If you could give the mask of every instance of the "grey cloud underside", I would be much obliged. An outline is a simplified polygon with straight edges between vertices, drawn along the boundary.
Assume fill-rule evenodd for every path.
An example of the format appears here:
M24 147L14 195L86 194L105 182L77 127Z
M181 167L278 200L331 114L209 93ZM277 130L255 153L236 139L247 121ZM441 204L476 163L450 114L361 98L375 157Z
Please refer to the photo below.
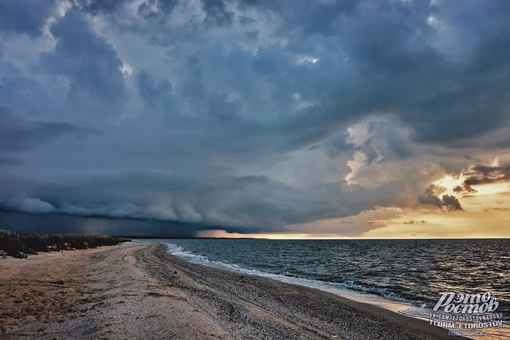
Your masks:
M47 143L60 138L60 137L73 136L77 138L83 138L89 135L92 135L96 132L70 123L46 121L30 121L26 120L22 117L10 113L9 110L0 107L0 153L4 155L15 155L20 152L26 152L37 148Z
M11 34L26 34L34 38L40 36L43 32L43 27L47 18L54 9L55 0L43 0L39 1L23 0L7 0L0 3L0 34L8 35Z
M455 196L446 194L441 197L437 196L435 192L434 193L435 188L433 185L425 190L424 194L418 196L419 203L426 205L432 205L437 207L442 210L451 211L460 211L464 210L460 202Z
M57 41L54 51L41 54L41 66L50 73L66 75L70 82L69 86L68 99L74 103L85 106L92 102L106 106L118 104L124 94L124 80L120 69L122 64L112 46L90 29L86 17L81 13L75 10L69 10L64 17L50 28L51 33Z
M466 178L462 184L462 185L455 187L454 191L461 193L474 193L478 191L472 186L494 183L502 182L506 182L510 181L510 163L502 166L490 166L478 165L471 168L464 174Z
M107 234L125 236L152 236L193 237L197 236L197 232L204 227L186 223L163 221L154 221L134 219L87 217L72 215L48 213L35 215L23 213L7 212L0 213L0 225L5 226L9 226L19 232L30 233L69 233L102 235Z
M497 129L509 129L510 75L510 4L506 1L471 1L461 6L454 2L406 1L232 1L123 0L107 1L83 0L68 2L8 0L0 4L0 78L0 176L3 186L0 201L4 209L35 213L56 213L125 218L142 218L226 226L232 230L284 230L286 225L357 214L370 208L420 203L450 211L462 211L458 198L426 191L432 178L418 178L412 171L396 177L395 173L414 164L436 163L446 172L465 172L479 160L463 158L464 154L509 149L508 139L495 145L488 137ZM469 192L471 185L508 178L505 168L491 169L478 167L456 193ZM368 179L346 183L346 175L357 172ZM364 155L359 172L351 162L360 155ZM376 171L389 171L388 177Z
M118 10L130 2L131 1L125 0L111 0L107 1L97 0L78 0L74 2L84 11L89 12L94 15L102 13L110 13L114 12Z

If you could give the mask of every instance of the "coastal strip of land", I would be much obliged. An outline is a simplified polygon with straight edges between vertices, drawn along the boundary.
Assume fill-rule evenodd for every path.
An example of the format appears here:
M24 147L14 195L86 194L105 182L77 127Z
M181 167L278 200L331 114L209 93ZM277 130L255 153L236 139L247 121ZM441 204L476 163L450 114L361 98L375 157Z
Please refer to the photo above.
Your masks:
M451 339L446 330L430 326L427 322L411 318L310 288L278 282L270 279L226 271L189 263L168 253L166 246L157 243L129 242L119 245L92 249L47 253L31 256L27 259L0 258L0 338L8 340L15 339L357 339Z

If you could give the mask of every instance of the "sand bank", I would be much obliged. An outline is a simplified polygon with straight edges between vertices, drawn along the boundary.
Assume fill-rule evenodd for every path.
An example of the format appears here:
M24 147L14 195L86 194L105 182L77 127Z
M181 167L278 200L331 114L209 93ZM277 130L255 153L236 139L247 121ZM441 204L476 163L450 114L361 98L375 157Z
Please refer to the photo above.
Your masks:
M427 322L410 318L371 306L354 302L332 294L300 286L290 285L264 278L239 274L188 263L167 253L165 245L141 243L127 243L118 246L31 256L25 260L0 258L0 338L5 339L333 339L452 339L445 330L430 326Z

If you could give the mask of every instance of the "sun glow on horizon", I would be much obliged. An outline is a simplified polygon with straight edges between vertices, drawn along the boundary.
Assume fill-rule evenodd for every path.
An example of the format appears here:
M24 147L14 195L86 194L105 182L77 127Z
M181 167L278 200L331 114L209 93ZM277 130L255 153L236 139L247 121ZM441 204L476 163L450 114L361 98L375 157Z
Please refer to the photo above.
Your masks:
M286 239L426 239L449 238L510 238L510 210L507 203L510 197L510 182L506 181L480 184L473 186L474 192L455 192L454 188L460 186L467 179L463 176L455 176L448 175L432 183L440 192L439 196L445 194L454 195L459 198L463 210L451 211L430 205L424 205L405 207L378 207L372 210L364 211L357 215L340 218L331 218L305 223L286 226L287 232L270 232L245 234L237 233L230 233L223 230L212 230L200 232L198 237Z

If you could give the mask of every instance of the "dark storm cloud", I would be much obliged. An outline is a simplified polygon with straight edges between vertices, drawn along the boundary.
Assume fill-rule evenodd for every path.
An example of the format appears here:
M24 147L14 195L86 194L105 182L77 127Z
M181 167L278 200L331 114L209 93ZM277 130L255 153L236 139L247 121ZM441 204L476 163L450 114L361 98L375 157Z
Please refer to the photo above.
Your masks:
M48 142L64 136L69 135L81 138L94 133L92 130L86 129L69 123L57 122L27 121L21 116L12 114L5 108L0 108L0 154L15 154L21 151L29 151L44 145Z
M505 182L510 180L510 165L498 166L484 166L480 165L471 168L470 171L463 175L467 177L461 186L457 186L454 191L458 192L462 192L473 193L478 191L471 186L501 182Z
M359 109L365 112L380 111L398 111L401 118L415 129L414 139L427 142L452 142L482 134L506 122L508 117L507 102L504 94L509 90L508 57L510 51L507 34L500 33L510 31L510 25L503 20L508 16L508 6L502 4L500 12L490 11L498 24L494 27L489 23L491 16L477 16L477 25L485 27L481 34L485 39L469 39L471 32L466 21L456 16L467 14L448 10L443 12L442 8L432 5L427 1L406 2L402 1L382 2L359 1L355 10L339 17L336 23L336 35L327 38L329 43L339 45L339 51L356 71L348 82L336 81L332 88L326 90L329 95L325 99L335 103L331 112L324 110L318 115L315 109L313 114L316 121L323 120L348 121L353 114L359 115ZM428 24L431 16L447 21L452 19L458 26L454 28L467 45L452 46L452 53L458 53L461 60L455 62L449 59L448 51L434 45L442 31ZM292 47L294 38L296 48L313 50L315 46L314 40L305 39L307 35L293 34L286 31ZM271 67L280 70L289 68L274 62ZM299 27L300 22L286 21L284 23ZM474 14L476 6L467 6ZM498 75L494 74L495 69L499 70ZM301 21L309 23L311 19Z
M19 164L20 162L20 161L14 158L10 157L0 156L0 165L11 164L9 165L15 164Z
M229 26L232 22L233 13L227 10L225 4L222 0L202 0L202 4L204 9L207 14L207 16L205 20L206 24L211 25L217 25L221 26L225 25Z
M471 186L466 184L467 183L463 183L462 185L457 186L453 188L453 191L457 193L464 193L462 192L471 193L476 193L477 191L477 190L472 188Z
M168 176L160 174L123 174L113 178L77 179L78 185L68 184L59 186L49 183L33 183L33 193L43 195L43 198L13 198L0 201L0 208L7 211L15 211L35 214L46 213L56 213L90 217L98 217L176 221L195 223L205 226L220 225L227 230L235 232L240 227L250 228L255 226L260 230L272 230L274 225L281 225L282 221L294 220L292 206L300 203L284 202L286 197L295 195L293 189L264 177L253 177L223 178L216 183L210 183L189 177ZM155 188L171 194L153 198ZM0 181L8 189L7 182L12 182L12 178ZM137 192L136 197L130 197L132 192ZM260 195L266 196L264 200L259 199ZM259 216L256 220L252 219L255 215ZM314 210L307 207L308 212Z
M194 56L188 56L185 61L186 71L186 76L183 81L183 85L182 94L185 96L190 98L192 102L200 102L200 99L205 98L206 94L206 90L203 81L203 76L200 63L198 59Z
M166 108L171 109L172 90L172 86L170 82L166 79L162 79L158 81L154 79L154 77L142 69L141 72L137 75L136 80L136 84L140 97L143 99L144 103L152 107L161 107L164 109Z
M403 224L424 224L427 222L424 220L419 221L413 220L409 220L411 221L403 222Z
M92 178L78 178L68 179L60 184L38 180L26 183L22 191L14 185L16 177L0 179L0 184L11 198L0 201L0 209L36 214L45 213L56 213L96 218L100 217L184 222L195 223L204 227L219 226L227 231L236 232L245 228L245 232L256 228L262 232L281 230L286 224L308 222L322 217L347 216L360 211L359 204L375 204L377 196L358 186L345 187L341 184L317 187L313 196L302 190L273 180L265 176L221 177L215 176L213 181L205 178L201 180L188 176L171 176L159 173L117 173L113 176L104 176ZM346 197L338 196L343 191Z
M508 139L491 140L492 132L509 129L510 85L510 6L507 1L472 1L461 4L444 1L275 1L80 0L52 2L3 1L0 8L0 90L3 109L0 113L0 199L3 209L24 212L197 223L206 228L219 225L234 230L283 230L290 224L305 223L328 218L351 216L377 207L409 207L417 202L449 211L463 210L458 198L424 187L441 176L485 162L484 152L507 151ZM508 179L507 166L490 168L474 167L457 193L473 190L470 186Z
M310 2L303 1L297 7L295 1L287 0L282 1L254 0L244 0L240 3L264 10L270 10L283 18L285 23L289 28L298 27L308 34L323 34L328 35L335 34L335 25L342 15L350 15L361 1L350 0L342 1Z
M0 202L0 210L28 213L30 214L49 213L53 212L57 209L50 203L38 199L26 198L28 199L20 200L12 199Z
M442 197L443 205L447 211L452 211L463 210L463 209L459 201L455 196L451 195L443 195Z
M476 166L470 169L471 171L466 174L467 178L464 182L465 184L470 186L473 185L506 181L510 179L510 164L503 166Z
M433 205L441 209L441 210L445 209L447 211L461 211L463 210L462 206L459 201L455 196L451 195L444 195L440 199L434 192L434 186L426 189L425 193L418 196L419 203L427 205Z
M351 156L355 150L360 150L361 148L352 143L349 143L348 139L349 137L348 133L344 131L336 136L331 140L329 142L326 146L326 152L329 157L335 158L342 154L349 153ZM319 149L322 145L311 145L306 151L310 151Z
M432 188L427 188L424 194L418 196L418 199L419 203L429 205L433 205L441 209L442 209L443 203L440 198L436 196Z
M202 71L202 66L199 60L194 56L188 56L185 61L186 69L187 71L182 80L182 89L181 94L189 100L193 115L214 118L233 118L241 109L239 101L229 101L224 93L208 92L204 84L205 80Z
M510 52L509 37L507 33L510 28L510 23L505 19L510 13L510 9L507 2L499 1L487 7L478 2L473 2L459 8L448 2L442 2L433 14L447 25L452 25L454 30L462 30L452 42L451 50L442 50L440 62L434 63L434 59L426 59L427 70L442 76L432 80L424 74L418 78L430 91L435 84L437 90L422 100L415 100L409 107L414 115L405 117L406 121L413 122L418 128L419 138L428 141L448 142L480 135L502 124L507 124L509 113L504 94L509 90L507 80L510 75L508 67ZM451 57L447 53L456 54Z
M74 3L81 9L90 12L95 15L101 13L111 13L116 11L123 6L130 2L129 0L110 0L106 1L102 0L76 0Z
M121 69L122 63L113 47L90 28L88 19L81 12L71 9L57 22L51 26L50 31L57 40L55 48L52 52L43 53L41 57L42 65L50 72L68 77L69 81L69 88L68 98L73 103L84 105L97 102L108 105L117 105L124 96L124 81Z
M54 0L42 0L38 1L24 0L6 0L1 2L0 3L0 34L5 33L3 34L23 33L35 38L39 36L43 33L43 28L49 15L53 11L55 2Z
M370 164L374 161L385 162L393 159L406 159L412 156L413 153L401 132L402 127L395 121L389 120L372 120L367 127L367 140L362 144L354 149L365 154L367 164Z
M170 15L178 2L178 0L149 0L145 1L138 6L138 13L142 16L147 19ZM156 10L153 10L155 6Z
M46 104L49 99L48 92L44 89L44 85L37 81L26 76L12 74L14 75L7 75L1 78L0 85L0 96L3 100L1 105L18 108L16 109L25 108L30 108L39 107ZM12 73L16 73L13 69ZM3 68L7 69L8 67Z
M196 237L199 230L204 228L191 224L164 221L144 220L135 219L103 218L98 217L94 218L49 213L47 214L27 214L11 212L0 212L0 226L14 232L31 233L67 233L105 235L128 236L154 236L187 237Z
M505 21L507 6L501 3L501 12L493 9L500 5L489 6L492 10L482 8L488 14L482 18L477 17L477 25L484 29L470 41L471 29L460 16L467 16L470 11L476 13L478 7L472 4L458 13L447 4L433 5L426 1L406 2L402 1L382 2L359 1L351 2L330 2L322 4L253 1L246 3L253 9L269 9L282 19L282 31L278 33L290 41L284 53L280 53L282 47L277 45L259 49L251 64L259 75L266 78L264 85L274 88L270 94L276 109L298 90L301 94L320 89L322 107L314 106L309 111L317 135L331 133L321 125L347 123L355 117L377 110L398 111L400 118L415 129L414 138L420 141L445 143L482 134L504 122L508 115L504 94L508 89L508 74L504 73L494 79L493 69L504 70L510 48L505 40L507 35L498 33L509 29ZM455 31L467 44L453 47L451 52L461 55L460 63L453 63L441 48L434 46L442 29L429 24L431 16L456 24ZM305 73L288 58L290 52L323 53L313 73ZM296 30L315 21L336 29L318 29ZM205 11L209 15L207 8L225 8L222 2L206 2ZM198 96L201 82L195 79L195 85L188 81L187 88L192 86ZM323 84L333 85L328 87L309 86L316 83L319 74ZM319 47L322 43L338 46L337 50ZM336 66L329 58L329 53L334 53ZM342 66L340 55L350 61ZM487 21L493 18L497 24L493 27ZM228 62L229 68L236 69L237 65ZM488 82L497 82L492 86L484 86ZM489 37L486 41L477 36ZM195 67L188 62L189 70ZM310 93L316 98L318 93ZM199 65L201 60L194 58ZM335 34L328 35L327 30ZM254 97L260 94L252 92Z

